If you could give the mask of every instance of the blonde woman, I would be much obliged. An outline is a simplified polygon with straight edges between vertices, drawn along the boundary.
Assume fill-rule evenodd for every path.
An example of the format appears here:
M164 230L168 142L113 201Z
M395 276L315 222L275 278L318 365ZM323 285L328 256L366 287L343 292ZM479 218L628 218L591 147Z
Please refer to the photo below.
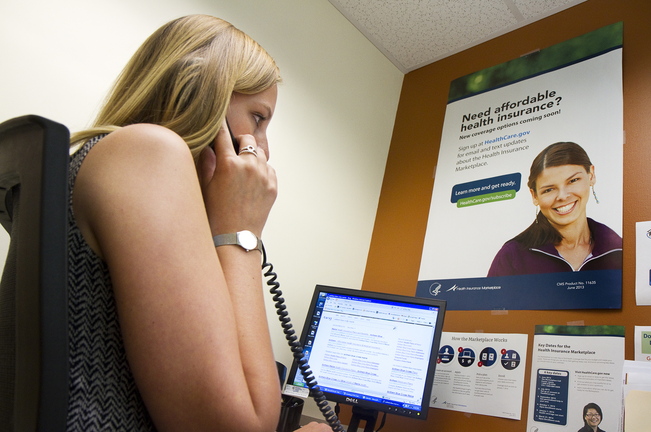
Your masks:
M280 406L279 384L263 306L260 251L256 247L276 196L276 174L267 161L269 152L266 131L274 112L280 75L274 60L251 38L222 19L197 15L180 18L161 27L140 47L122 73L91 129L73 135L70 175L71 194L69 272L71 370L68 430L253 431L273 431L277 425ZM231 238L242 232L254 239L254 246L241 246ZM304 430L330 430L328 426L312 424ZM237 152L230 132L239 144Z

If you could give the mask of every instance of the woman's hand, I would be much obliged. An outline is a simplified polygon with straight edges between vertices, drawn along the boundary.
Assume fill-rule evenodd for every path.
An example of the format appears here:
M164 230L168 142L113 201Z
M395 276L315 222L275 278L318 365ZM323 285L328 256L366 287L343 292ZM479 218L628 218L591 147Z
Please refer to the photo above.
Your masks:
M240 149L250 146L256 149L257 154L248 153L236 154L227 128L225 124L220 130L214 142L214 150L208 147L203 150L197 163L200 182L211 228L213 235L249 230L260 237L268 216L277 195L277 180L275 170L268 164L264 150L258 147L254 137L250 135L240 135L239 140Z
M299 431L304 432L330 432L333 430L332 429L328 424L315 422L312 422L300 428L299 427Z

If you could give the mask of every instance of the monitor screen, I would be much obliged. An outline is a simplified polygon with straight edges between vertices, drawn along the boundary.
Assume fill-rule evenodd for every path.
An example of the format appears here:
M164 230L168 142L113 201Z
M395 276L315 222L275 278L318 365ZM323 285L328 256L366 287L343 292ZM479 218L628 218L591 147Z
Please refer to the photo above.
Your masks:
M329 401L349 404L372 410L423 419L427 416L445 310L445 301L317 285L308 312L300 341L312 372L321 390ZM287 380L287 386L307 387L295 360Z

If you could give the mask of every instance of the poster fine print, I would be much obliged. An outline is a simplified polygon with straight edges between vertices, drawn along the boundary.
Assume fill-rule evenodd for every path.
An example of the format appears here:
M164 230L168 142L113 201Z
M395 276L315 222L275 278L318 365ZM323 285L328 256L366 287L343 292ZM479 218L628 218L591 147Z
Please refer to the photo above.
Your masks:
M623 135L622 58L622 23L620 22L494 67L457 79L451 83L417 287L417 296L446 299L450 310L527 310L621 308Z

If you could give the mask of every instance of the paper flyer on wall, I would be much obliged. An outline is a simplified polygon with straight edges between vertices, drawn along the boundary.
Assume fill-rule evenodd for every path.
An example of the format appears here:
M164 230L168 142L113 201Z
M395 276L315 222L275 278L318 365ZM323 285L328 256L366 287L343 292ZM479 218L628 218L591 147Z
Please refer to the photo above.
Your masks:
M635 361L651 362L651 326L635 326L634 334L635 348Z
M624 361L624 326L564 326L540 325L535 328L533 345L527 431L534 432L575 432L586 426L597 426L602 430L609 432L621 431L623 411L622 406L622 373Z
M443 332L441 340L430 406L436 408L501 417L519 420L521 417L528 334L500 334Z
M446 299L451 310L621 308L623 135L622 52L622 22L598 30L508 62L459 78L451 83L418 279L417 296ZM559 247L566 235L572 235L570 224L581 227L582 248L578 257ZM529 186L530 168L537 168L532 180L543 183L533 195ZM573 143L554 147L563 160L553 158L548 147L560 142ZM581 168L568 174L562 169ZM549 171L543 163L556 164ZM552 226L555 234L549 234L548 226Z

